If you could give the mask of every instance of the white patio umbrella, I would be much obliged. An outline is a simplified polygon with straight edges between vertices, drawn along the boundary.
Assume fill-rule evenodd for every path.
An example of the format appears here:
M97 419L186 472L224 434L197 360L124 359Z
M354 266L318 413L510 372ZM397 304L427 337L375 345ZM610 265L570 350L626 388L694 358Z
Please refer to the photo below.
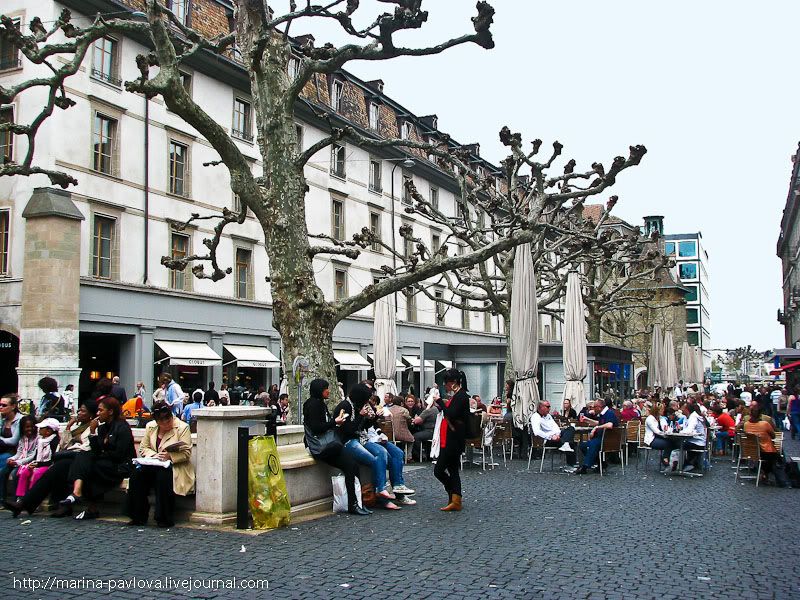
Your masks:
M680 378L684 383L686 385L693 381L694 369L694 356L687 341L684 341L681 348L680 371Z
M373 366L376 378L375 385L375 392L382 403L385 393L398 394L395 379L397 363L396 328L396 315L394 295L391 294L377 301L375 312L373 339L374 359Z
M660 325L655 324L651 335L651 348L648 367L648 386L652 389L658 387L662 387L662 374L663 372L662 365L663 342Z
M670 397L675 397L675 386L678 379L675 352L672 330L667 330L664 336L663 367L664 371L663 380L664 385L668 388Z
M530 244L524 244L516 247L513 274L512 296L510 316L510 334L509 339L515 379L513 406L514 423L518 428L526 427L539 400L536 375L537 371L539 329L536 284Z
M572 407L579 412L586 404L584 381L587 375L586 325L579 276L577 272L571 272L568 276L567 284L563 344L564 368L566 382L563 399L571 401Z
M696 346L694 347L695 359L695 372L696 378L695 382L699 385L703 384L705 372L704 373L703 356L700 347Z

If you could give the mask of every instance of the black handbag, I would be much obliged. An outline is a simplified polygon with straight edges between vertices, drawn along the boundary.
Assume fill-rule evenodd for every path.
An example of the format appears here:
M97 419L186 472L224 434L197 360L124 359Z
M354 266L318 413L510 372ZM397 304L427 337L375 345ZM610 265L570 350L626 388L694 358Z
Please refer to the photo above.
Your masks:
M320 435L315 435L308 425L305 425L305 444L311 454L316 458L324 458L335 457L341 452L344 447L338 438L334 429L330 429Z

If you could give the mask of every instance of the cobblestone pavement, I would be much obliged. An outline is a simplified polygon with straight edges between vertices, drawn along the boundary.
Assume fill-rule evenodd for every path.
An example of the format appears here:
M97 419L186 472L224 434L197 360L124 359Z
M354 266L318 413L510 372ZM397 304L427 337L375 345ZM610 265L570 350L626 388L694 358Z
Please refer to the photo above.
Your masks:
M521 460L491 471L467 470L464 474L465 512L446 514L437 510L446 498L428 466L408 474L408 483L417 489L418 506L393 513L380 512L369 517L329 516L258 536L183 527L170 530L130 528L109 520L83 523L40 517L12 519L7 511L0 512L0 539L4 540L0 596L41 598L100 597L109 591L59 590L24 592L12 587L24 577L95 578L268 578L269 591L175 590L168 592L114 591L113 598L458 598L719 598L800 598L800 558L797 552L799 491L734 483L729 460L716 460L711 473L700 479L671 478L635 470L635 460L624 476L616 465L606 477L527 472ZM800 455L800 446L788 453Z

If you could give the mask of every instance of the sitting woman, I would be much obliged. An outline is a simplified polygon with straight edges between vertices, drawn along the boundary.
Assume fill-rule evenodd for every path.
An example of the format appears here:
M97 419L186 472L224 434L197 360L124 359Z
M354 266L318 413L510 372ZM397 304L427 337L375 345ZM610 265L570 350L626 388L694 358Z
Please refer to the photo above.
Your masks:
M72 514L73 508L87 502L87 507L76 516L76 520L93 519L99 516L95 501L103 494L117 486L131 473L131 460L135 455L133 436L129 425L121 416L121 405L115 397L105 396L98 401L97 417L90 422L90 450L76 455L70 467L68 479L72 484L72 493L59 503L59 508L53 513L53 517L62 517Z
M18 498L22 498L36 482L42 477L52 464L54 455L58 447L60 424L55 418L46 418L35 426L39 429L35 459L19 467L17 477L18 478L16 492Z
M669 464L669 455L672 450L676 448L676 444L671 439L667 438L665 434L668 430L667 419L662 416L663 406L661 403L654 403L650 409L650 415L646 418L645 427L644 444L652 449L661 450L661 462L662 468L666 468Z
M308 400L303 404L303 422L306 429L306 436L322 437L332 430L338 431L349 416L339 412L336 417L332 419L328 410L326 401L330 394L328 381L321 379L315 379L310 383ZM344 475L347 493L348 513L358 515L368 515L372 512L360 506L361 499L355 494L355 479L358 475L358 465L350 454L343 451L342 445L338 443L331 444L319 454L312 453L313 458L340 469ZM308 441L304 441L308 447Z
M561 415L565 418L571 420L577 420L577 413L573 407L569 399L564 399L562 411Z
M21 419L19 424L20 436L17 448L16 453L9 458L4 466L0 471L0 501L4 501L7 484L7 480L11 479L15 491L17 486L16 482L19 469L35 460L37 448L37 434L36 419L31 416L26 416Z
M18 502L4 502L4 506L11 511L15 519L23 509L31 515L46 497L50 494L51 504L55 505L69 493L68 478L70 467L76 455L81 452L87 452L90 448L89 437L90 429L89 424L91 420L95 418L97 410L94 400L88 399L79 407L76 419L71 419L62 438L60 449L54 456L53 464Z
M770 423L763 418L761 406L754 402L750 406L748 421L744 425L745 434L752 434L757 437L760 447L760 456L764 463L764 471L762 475L762 483L765 483L770 472L775 476L776 483L781 487L786 488L790 487L784 468L782 455L778 453L773 441L775 434L774 429Z
M707 438L707 420L703 417L697 404L693 402L684 404L681 409L686 418L681 431L694 434L684 441L684 451L691 451L688 455L684 462L684 471L687 472L700 468L700 458L706 446Z
M148 497L151 489L155 490L155 517L158 527L165 528L174 526L175 495L185 496L193 491L195 482L195 472L191 463L192 443L190 428L188 424L174 417L170 406L163 402L155 405L152 410L154 419L147 424L144 435L139 445L138 454L142 459L153 458L171 463L166 468L158 465L135 464L130 477L127 498L127 513L131 520L128 524L138 526L147 524L150 507Z
M719 429L716 434L715 453L720 456L725 454L725 447L727 440L735 438L735 421L719 404L715 404L711 410L715 422Z

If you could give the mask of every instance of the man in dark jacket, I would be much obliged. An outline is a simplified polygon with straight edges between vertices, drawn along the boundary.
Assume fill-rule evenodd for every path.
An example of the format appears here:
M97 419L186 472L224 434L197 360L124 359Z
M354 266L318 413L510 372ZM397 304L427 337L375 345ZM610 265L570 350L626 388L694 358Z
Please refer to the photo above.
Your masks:
M119 401L121 405L125 403L128 399L126 391L122 385L120 384L120 380L119 376L114 376L112 380L112 384L111 395Z
M220 405L220 400L219 395L215 388L215 381L210 381L208 385L208 389L205 393L204 397L204 401L206 405L210 404L213 399L214 405Z

